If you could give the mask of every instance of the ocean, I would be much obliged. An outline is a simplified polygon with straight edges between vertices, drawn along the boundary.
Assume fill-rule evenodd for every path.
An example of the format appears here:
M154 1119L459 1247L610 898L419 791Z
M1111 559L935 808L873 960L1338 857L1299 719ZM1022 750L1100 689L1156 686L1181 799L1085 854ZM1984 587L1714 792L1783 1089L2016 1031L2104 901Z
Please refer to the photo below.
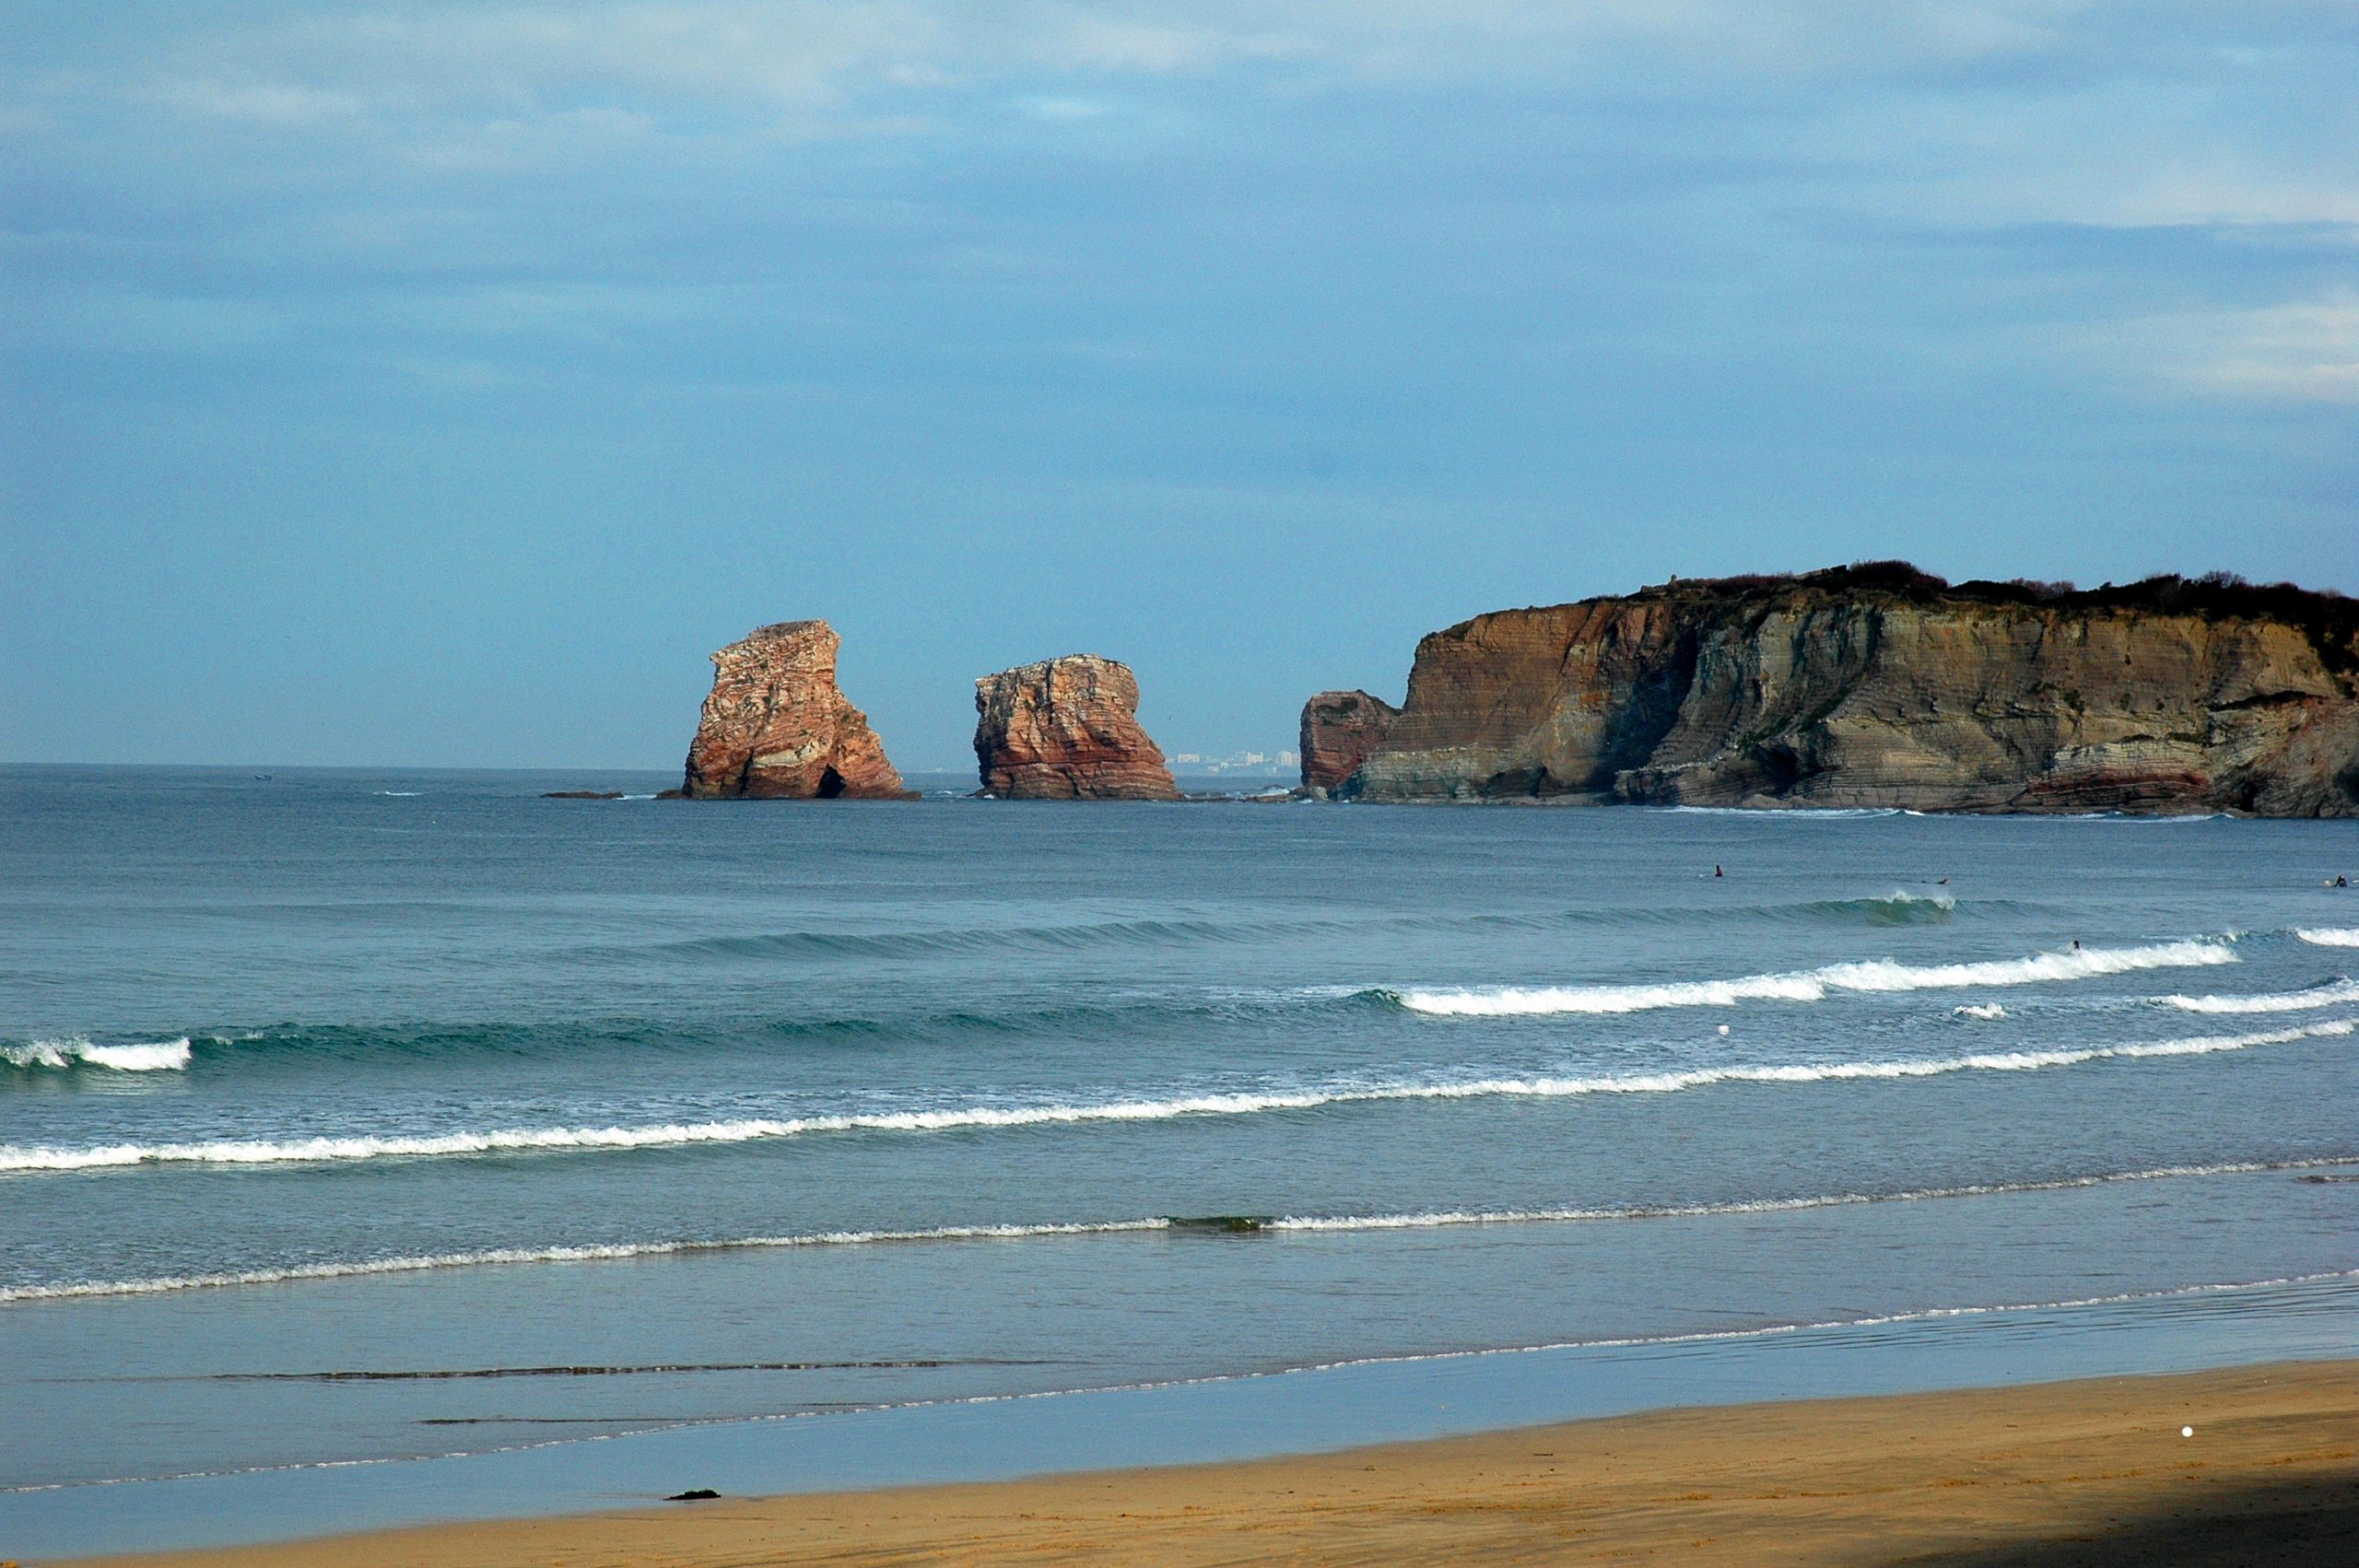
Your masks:
M2097 1312L2112 1339L2085 1365L2135 1366L2142 1343L2189 1356L2359 1353L2359 892L2323 885L2359 868L2351 823L1302 804L1026 804L964 800L947 778L918 803L670 802L654 774L18 767L0 771L0 1550L223 1539L183 1481L455 1455L610 1469L684 1431L874 1434L885 1412L982 1409L1021 1395L1252 1387L1305 1368L1461 1366L1466 1353L1557 1346L1567 1391L1601 1362L1831 1334L1930 1344L1910 1325L1978 1324L1981 1339ZM773 1486L898 1478L888 1451L868 1470L770 1476ZM1919 1380L1975 1380L1963 1350ZM568 787L624 790L614 802L541 799Z

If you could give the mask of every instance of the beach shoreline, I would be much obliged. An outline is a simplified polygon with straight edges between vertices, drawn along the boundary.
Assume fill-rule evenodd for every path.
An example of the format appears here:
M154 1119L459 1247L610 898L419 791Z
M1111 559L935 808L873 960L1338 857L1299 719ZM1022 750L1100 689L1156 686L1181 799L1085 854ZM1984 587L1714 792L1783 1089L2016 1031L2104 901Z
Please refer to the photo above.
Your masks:
M2359 1552L2359 1358L1897 1395L1683 1408L1316 1454L945 1485L740 1498L542 1518L435 1525L268 1545L72 1560L83 1568L261 1568L577 1565L950 1562L1925 1562L1967 1566L2118 1561L2309 1562Z

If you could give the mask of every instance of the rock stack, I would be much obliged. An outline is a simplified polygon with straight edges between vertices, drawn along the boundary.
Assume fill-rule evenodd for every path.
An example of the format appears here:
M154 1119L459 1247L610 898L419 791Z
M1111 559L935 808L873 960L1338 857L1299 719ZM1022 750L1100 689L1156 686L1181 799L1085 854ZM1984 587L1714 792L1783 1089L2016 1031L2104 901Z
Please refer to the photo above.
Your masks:
M1120 662L1084 653L1006 670L977 680L975 747L982 789L987 794L1010 799L1176 801L1179 791L1162 754L1137 721L1138 686L1131 670Z
M764 626L710 656L717 673L687 760L682 793L689 798L913 799L863 714L837 688L838 634L822 619Z
M1300 720L1300 748L1302 785L1304 792L1322 797L1350 778L1384 739L1400 710L1363 690L1318 692L1305 704Z

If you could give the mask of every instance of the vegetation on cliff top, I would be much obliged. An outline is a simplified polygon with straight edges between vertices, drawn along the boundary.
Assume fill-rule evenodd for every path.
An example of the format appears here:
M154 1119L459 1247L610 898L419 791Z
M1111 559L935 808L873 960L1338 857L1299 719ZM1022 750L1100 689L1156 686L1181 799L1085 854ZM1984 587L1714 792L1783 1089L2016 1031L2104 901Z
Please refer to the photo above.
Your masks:
M2193 578L2164 573L2133 582L2083 590L2069 582L1975 579L1954 584L1903 560L1866 561L1802 574L1750 574L1725 578L1681 579L1643 589L1631 597L1722 597L1742 603L1806 587L1832 593L1877 593L1917 603L1966 603L2063 610L2126 610L2224 619L2271 620L2297 627L2306 634L2328 668L2341 673L2359 673L2359 600L2335 591L2308 590L2289 582L2258 585L2232 573L2215 571Z

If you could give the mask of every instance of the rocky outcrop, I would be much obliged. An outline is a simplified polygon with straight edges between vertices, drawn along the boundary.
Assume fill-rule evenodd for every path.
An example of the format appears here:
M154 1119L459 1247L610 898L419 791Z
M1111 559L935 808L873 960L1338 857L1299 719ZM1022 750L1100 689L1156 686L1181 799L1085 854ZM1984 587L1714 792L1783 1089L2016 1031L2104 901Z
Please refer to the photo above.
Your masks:
M1163 756L1135 718L1139 696L1135 677L1126 665L1093 655L1070 655L977 679L975 747L983 791L1002 798L1078 800L1176 800L1180 794Z
M1300 751L1303 790L1308 792L1332 792L1352 776L1385 737L1400 710L1366 692L1354 690L1319 692L1305 704L1300 720Z
M1896 563L1802 576L1669 584L1627 596L1482 615L1420 642L1403 710L1338 794L1369 800L1559 799L1575 802L2018 811L2244 812L2274 816L2359 816L2359 600L2224 579L2165 579L2084 592L2043 584L1947 583Z
M838 689L836 676L839 636L823 620L807 620L763 626L710 656L717 673L687 757L682 794L691 798L913 799L863 715Z

